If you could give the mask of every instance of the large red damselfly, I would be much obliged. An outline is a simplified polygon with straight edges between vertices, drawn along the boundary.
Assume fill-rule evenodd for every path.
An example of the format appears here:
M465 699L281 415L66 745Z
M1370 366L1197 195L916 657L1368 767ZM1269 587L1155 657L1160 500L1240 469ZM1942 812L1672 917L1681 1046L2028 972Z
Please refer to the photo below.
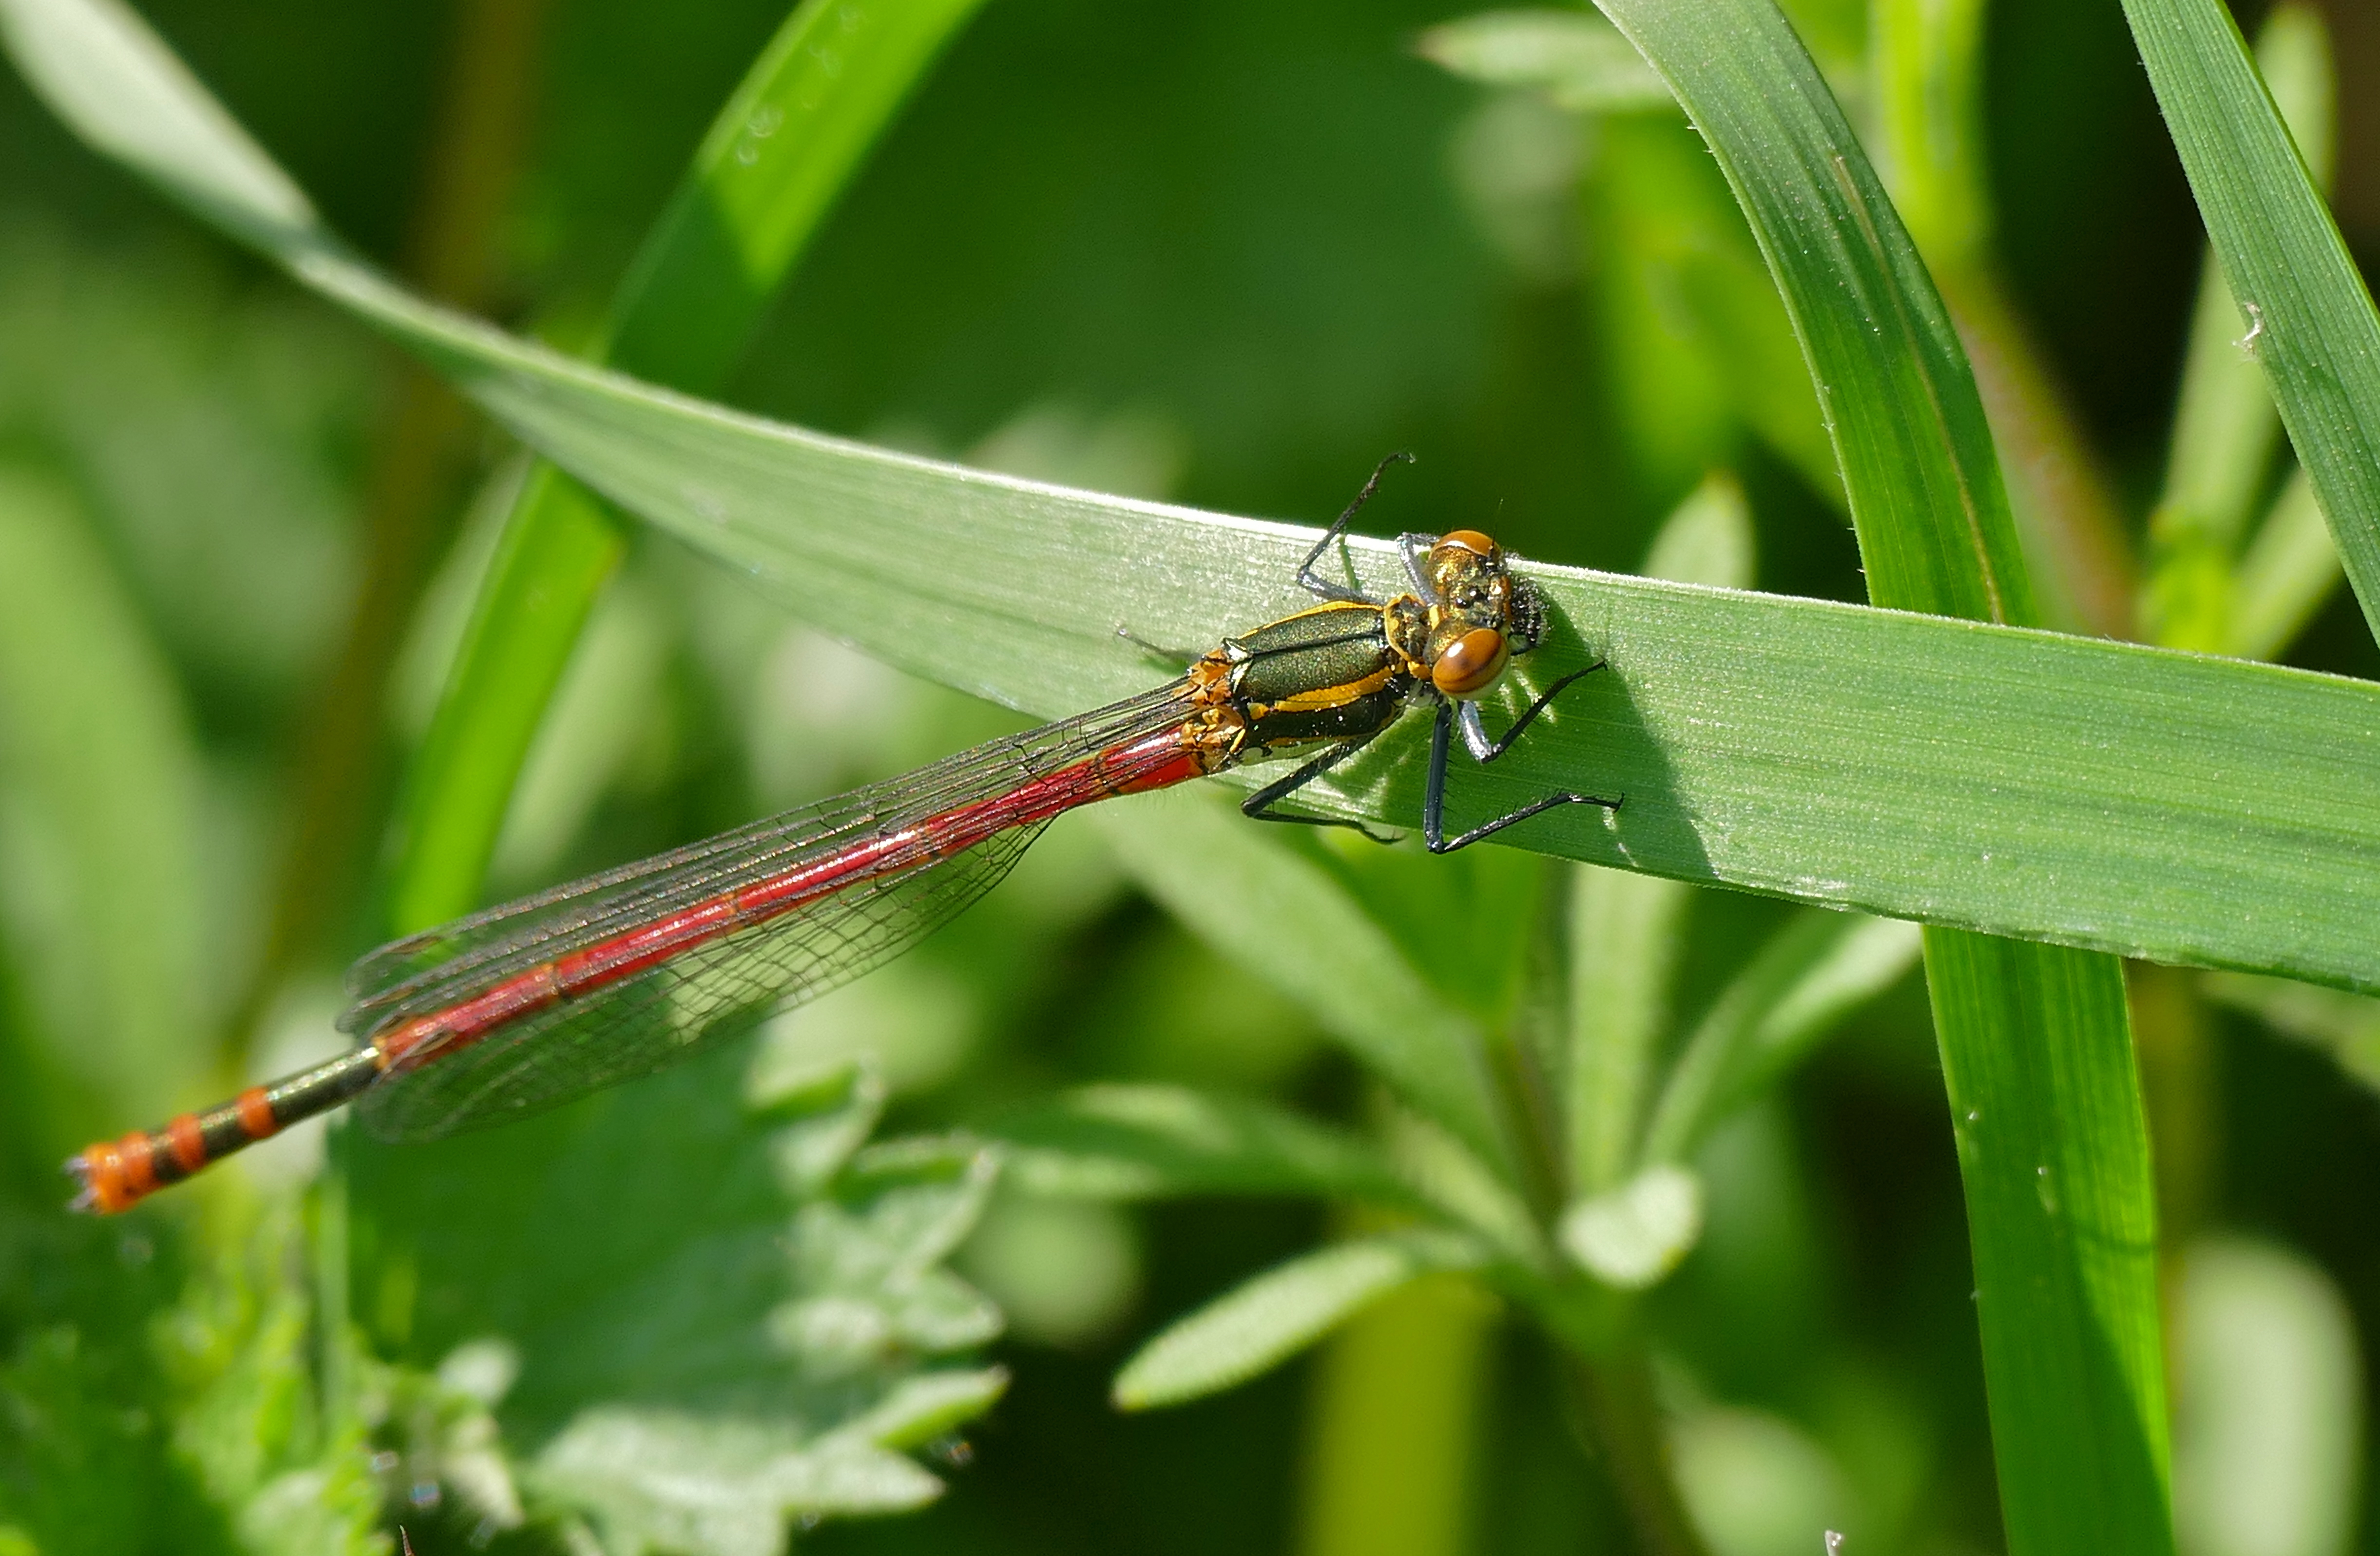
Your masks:
M384 1139L430 1139L518 1117L652 1072L894 957L991 888L1051 819L1082 804L1167 786L1290 752L1320 750L1242 802L1253 819L1349 826L1358 823L1281 812L1281 802L1364 748L1418 703L1436 708L1422 827L1431 852L1457 850L1559 805L1621 802L1560 791L1451 836L1443 826L1447 767L1455 729L1476 761L1495 761L1563 688L1598 665L1567 674L1529 704L1501 737L1489 737L1477 701L1543 634L1544 605L1489 538L1471 529L1400 539L1412 591L1377 600L1314 571L1399 456L1384 462L1299 567L1296 580L1320 602L1200 654L1176 680L1108 707L979 746L911 773L396 941L362 957L348 974L354 1001L339 1023L360 1045L338 1058L163 1126L91 1146L69 1161L80 1209L111 1213L288 1125L354 1101L367 1126Z

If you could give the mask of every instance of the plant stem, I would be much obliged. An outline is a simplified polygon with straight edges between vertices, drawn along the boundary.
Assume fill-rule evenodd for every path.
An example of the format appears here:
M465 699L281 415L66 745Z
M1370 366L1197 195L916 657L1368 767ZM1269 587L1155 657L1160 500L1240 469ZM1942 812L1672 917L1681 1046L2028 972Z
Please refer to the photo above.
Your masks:
M1572 1373L1595 1440L1646 1556L1708 1556L1707 1547L1691 1521L1677 1487L1665 1427L1655 1397L1650 1366L1641 1349L1628 1345L1597 1357L1572 1356Z
M384 800L381 780L385 688L416 607L454 531L455 486L470 445L472 415L451 388L425 368L408 364L401 372L395 408L379 441L365 504L365 552L359 585L338 657L306 720L292 783L294 820L277 875L264 945L226 1031L225 1064L241 1071L264 1011L289 971L321 950L353 880ZM469 310L482 304L492 284L491 236L511 195L521 161L544 0L465 0L449 43L449 72L404 267L431 295Z

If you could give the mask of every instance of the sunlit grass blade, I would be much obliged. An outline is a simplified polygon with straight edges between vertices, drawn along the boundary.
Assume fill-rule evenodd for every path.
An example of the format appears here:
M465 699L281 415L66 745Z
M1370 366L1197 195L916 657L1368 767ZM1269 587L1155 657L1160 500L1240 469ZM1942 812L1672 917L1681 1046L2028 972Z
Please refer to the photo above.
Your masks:
M2154 1193L2119 967L2111 959L1930 929L1925 939L1937 1027L1953 1112L1989 1114L2000 1133L1963 1139L1961 1157L2003 1508L2015 1554L2170 1550L2154 1241ZM1782 17L1767 0L1600 0L1670 83L1726 170L1775 274L1827 406L1874 601L1888 605L2014 624L2038 619L1979 395L1939 297L1844 118ZM2026 1205L2034 1167L2054 1162L2076 1180L2062 1204ZM2142 1246L2083 1245L2107 1228L2141 1233ZM2034 1066L2046 1048L2067 1067L2055 1076Z
M2142 604L2143 637L2175 647L2229 652L2236 638L2228 622L2236 608L2232 560L2257 504L2265 494L2280 425L2264 373L2243 341L2244 325L2213 252L2205 260L2193 316L2164 492L2150 523L2151 571ZM2259 48L2264 77L2317 187L2329 183L2335 93L2326 31L2318 14L2301 6L2284 6L2267 22ZM2276 602L2258 606L2268 616Z
M2168 1445L2157 1302L2155 1201L2145 1176L2148 1145L2129 1041L2122 986L2101 956L1929 930L1926 963L1937 1025L1983 1039L1940 1044L1968 1205L1997 1459L2010 1552L2170 1550ZM2042 1419L2054 1409L2070 1413L2063 1427Z
M2380 626L2380 320L2361 275L2228 12L2216 0L2125 0L2124 8L2228 287L2242 317L2241 338L2249 342L2323 508L2368 623Z
M714 389L884 126L981 0L810 0L794 10L723 107L613 301L606 336L595 354L633 375L694 393ZM566 475L541 464L523 485L434 720L410 773L388 910L392 928L407 931L472 907L531 739L624 542L616 517Z
M1585 682L1496 769L1461 772L1467 801L1488 808L1583 784L1627 795L1619 818L1550 816L1511 836L1538 850L1877 913L2356 987L2380 988L2380 954L2368 930L2380 907L2379 689L2330 676L1862 608L1537 566L1532 570L1565 626L1521 671L1527 681L1600 652L1613 670ZM1113 634L1120 622L1149 642L1202 643L1297 603L1289 577L1312 531L990 476L766 422L629 383L425 304L308 239L274 249L309 284L446 370L498 418L624 504L889 661L1008 705L1061 714L1145 687L1148 658ZM1319 805L1399 825L1417 816L1419 741L1402 731ZM144 171L179 189L227 153L224 146L141 141ZM156 83L116 69L108 93L54 99L75 112L141 117ZM1390 548L1366 541L1350 549L1362 575L1386 586L1398 573ZM74 0L8 0L6 17L71 6Z
M1990 435L1951 322L1864 152L1789 24L1767 0L1692 6L1673 0L1605 0L1602 8L1661 73L1706 140L1750 221L1816 381L1871 577L1885 593L1880 602L1915 604L1984 620L2032 622L2032 594L1998 480ZM1914 501L1926 512L1958 516L1960 524L1884 524L1876 504Z
M1302 1350L1355 1312L1429 1271L1472 1268L1485 1258L1477 1245L1457 1234L1415 1231L1349 1240L1293 1259L1267 1271L1172 1325L1145 1344L1117 1374L1111 1392L1117 1406L1129 1410L1153 1409L1187 1402L1242 1383Z

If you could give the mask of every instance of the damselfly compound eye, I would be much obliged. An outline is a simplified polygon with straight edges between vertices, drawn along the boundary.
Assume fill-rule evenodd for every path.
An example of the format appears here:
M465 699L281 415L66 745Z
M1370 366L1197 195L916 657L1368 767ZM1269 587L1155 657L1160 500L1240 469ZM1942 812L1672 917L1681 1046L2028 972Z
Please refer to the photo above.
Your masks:
M1468 632L1454 640L1439 657L1431 668L1431 682L1446 696L1459 699L1474 697L1494 684L1509 661L1509 650L1503 633L1492 629L1479 628Z

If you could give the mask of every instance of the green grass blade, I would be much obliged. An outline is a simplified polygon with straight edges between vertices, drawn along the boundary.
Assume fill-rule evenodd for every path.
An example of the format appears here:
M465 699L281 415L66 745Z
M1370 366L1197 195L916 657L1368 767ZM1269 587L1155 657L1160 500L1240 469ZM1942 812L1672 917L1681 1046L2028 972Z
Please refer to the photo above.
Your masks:
M597 355L636 376L694 393L714 389L884 126L981 0L808 0L792 13L722 109L613 301L606 345ZM440 920L472 906L530 742L624 541L616 517L567 476L540 465L523 486L434 721L409 777L389 911L393 928L403 931Z
M2124 9L2242 322L2284 423L2318 497L2367 622L2380 628L2380 315L2228 10L2216 0L2125 0Z
M2170 1550L2167 1427L2156 1287L2155 1198L2145 1182L2148 1146L2129 1044L2109 1039L2129 1032L2121 982L2105 957L1928 930L1926 961L1968 1205L2003 1513L2010 1552ZM1950 1040L1950 1029L2000 1040Z
M2158 1360L2153 1189L2119 968L2112 960L1931 930L1925 937L1939 1042L1954 1112L1992 1117L1999 1131L1961 1149L1994 1436L2011 1552L2169 1551L2163 1380ZM1829 416L1873 599L1880 604L2001 622L2032 623L2036 610L1976 387L1937 293L1815 67L1769 0L1601 0L1685 103L1742 202L1786 299ZM2044 1163L2070 1175L2065 1213L2024 1199ZM2142 1237L2112 1247L2083 1241L2110 1227ZM2072 1073L2052 1076L2027 1061L2046 1051Z
M2333 676L1896 613L1539 566L1532 570L1563 621L1534 677L1600 650L1612 663L1492 771L1465 774L1465 799L1483 808L1583 782L1627 793L1621 818L1548 818L1512 839L1542 851L1898 917L2380 990L2380 954L2368 930L2380 910L2380 689ZM990 476L770 423L635 384L425 304L309 239L275 250L304 280L451 372L493 413L635 512L732 565L888 661L1010 705L1059 714L1141 688L1151 674L1145 655L1113 636L1119 619L1148 641L1203 642L1297 602L1288 577L1312 531ZM1339 812L1410 823L1419 796L1418 732L1403 731L1352 773ZM141 170L176 189L223 148L166 142ZM148 85L120 70L110 92L62 105L140 117ZM1396 575L1390 548L1366 541L1350 549L1362 574L1384 584ZM71 0L6 0L8 18L68 7Z
M1789 923L1723 991L1687 1041L1667 1080L1645 1133L1645 1161L1682 1161L1731 1110L1771 1084L1851 1012L1883 991L1906 972L1919 953L1917 927L1899 921L1810 912Z
M468 911L474 904L529 746L594 605L624 552L625 535L600 499L552 465L540 461L528 472L484 580L431 724L410 767L399 820L400 845L388 890L387 927L404 933Z
M985 1132L1006 1145L1002 1179L1035 1193L1099 1198L1135 1199L1214 1194L1299 1195L1366 1200L1411 1210L1422 1206L1412 1189L1367 1142L1259 1101L1153 1085L1101 1085L1075 1090L991 1121Z
M1228 811L1207 794L1165 795L1149 804L1105 808L1098 816L1099 830L1143 888L1202 939L1303 1005L1330 1034L1483 1161L1509 1169L1512 1154L1501 1135L1479 1030L1431 989L1388 931L1369 916L1344 882L1316 858ZM1266 904L1263 914L1246 911L1250 903Z
M1951 322L1859 144L1791 27L1768 0L1689 5L1674 0L1605 0L1602 8L1661 73L1705 137L1743 208L1780 289L1818 390L1878 602L1986 620L2033 622L2034 604L1984 417ZM1885 520L1910 503L1947 522L1897 523Z
M1170 1326L1145 1344L1116 1375L1111 1392L1116 1405L1126 1410L1162 1408L1215 1393L1256 1377L1318 1339L1363 1307L1430 1271L1469 1268L1483 1261L1477 1246L1456 1234L1405 1232L1352 1240L1304 1255L1265 1272Z
M2238 343L2245 330L2216 258L2209 254L2195 306L2161 509L2173 516L2160 520L2229 544L2241 534L2265 487L2279 422L2255 359ZM2326 31L2318 13L2301 5L2277 7L2259 42L2261 72L2317 188L2328 187L2333 159L2335 93Z
M2294 473L2240 561L2233 577L2225 652L2259 660L2277 657L2307 626L2344 577L2338 557L2309 481L2301 471Z
M2219 265L2210 252L2204 266L2193 316L2164 492L2151 521L2152 569L2141 612L2145 637L2168 646L2230 652L2237 638L2228 621L2239 607L2232 559L2269 479L2280 422L2257 361L2240 344L2243 330ZM2286 6L2269 18L2258 48L2263 74L2317 186L2326 188L2330 177L2335 90L2326 31L2318 14L2302 6ZM2258 625L2259 636L2274 630L2269 619ZM2275 602L2260 602L2259 609L2269 617Z

